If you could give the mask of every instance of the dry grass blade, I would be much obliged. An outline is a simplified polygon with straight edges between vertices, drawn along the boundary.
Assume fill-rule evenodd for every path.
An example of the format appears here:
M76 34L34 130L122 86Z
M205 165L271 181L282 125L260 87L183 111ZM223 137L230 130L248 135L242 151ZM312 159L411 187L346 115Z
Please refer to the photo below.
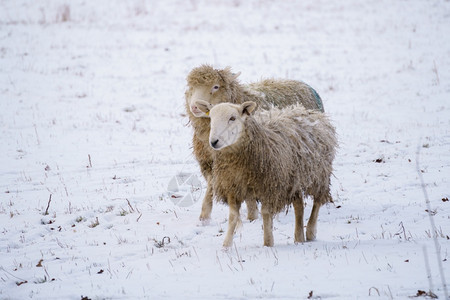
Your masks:
M423 192L428 214L432 232L436 232L436 227L430 205L430 201L428 195L421 170L420 169L420 164L419 162L421 146L419 141L419 145L417 149L416 156L416 170L418 174L420 180L421 186ZM441 254L439 249L441 249L436 235L433 235L433 238L439 271L441 279L443 291L444 291L445 299L449 299L446 283L445 277L442 264Z

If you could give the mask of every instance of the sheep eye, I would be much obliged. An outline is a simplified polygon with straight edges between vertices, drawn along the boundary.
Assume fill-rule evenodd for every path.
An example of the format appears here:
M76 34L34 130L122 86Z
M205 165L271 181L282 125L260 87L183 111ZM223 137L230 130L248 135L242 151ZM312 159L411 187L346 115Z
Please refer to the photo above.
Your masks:
M234 121L237 119L233 116L231 117L230 117L229 121Z
M218 90L219 88L218 84L217 86L216 84L213 88L214 90Z

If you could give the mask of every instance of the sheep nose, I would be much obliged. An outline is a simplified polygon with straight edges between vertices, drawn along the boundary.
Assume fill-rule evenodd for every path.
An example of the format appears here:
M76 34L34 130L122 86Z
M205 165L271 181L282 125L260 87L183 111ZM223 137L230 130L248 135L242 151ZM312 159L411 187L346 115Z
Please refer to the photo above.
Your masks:
M215 140L210 142L210 143L213 148L217 148L216 147L219 141L218 139Z

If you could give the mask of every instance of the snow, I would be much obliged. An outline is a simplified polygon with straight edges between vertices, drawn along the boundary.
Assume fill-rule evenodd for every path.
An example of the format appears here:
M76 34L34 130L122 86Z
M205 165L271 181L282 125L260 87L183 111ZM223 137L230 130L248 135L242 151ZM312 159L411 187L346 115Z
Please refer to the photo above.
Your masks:
M438 250L448 290L450 231L450 156L450 2L442 0L418 1L256 1L148 1L142 0L120 1L32 1L0 1L0 263L0 299L152 299L164 298L225 299L275 298L280 299L351 299L384 298L408 299L420 290L445 298L433 236L437 236ZM205 184L191 150L192 130L184 113L185 77L190 70L204 62L242 72L241 82L252 82L266 77L300 79L317 89L338 132L340 145L331 186L335 203L324 206L319 216L317 241L297 245L293 243L294 211L279 215L274 222L275 247L263 247L262 219L251 223L244 218L231 249L224 251L222 246L229 208L215 203L209 224L198 222ZM171 182L178 174L200 178L202 189L191 189L181 182L178 192L191 195L192 206L176 205ZM437 232L431 229L416 162L418 158ZM309 199L306 216L312 207Z

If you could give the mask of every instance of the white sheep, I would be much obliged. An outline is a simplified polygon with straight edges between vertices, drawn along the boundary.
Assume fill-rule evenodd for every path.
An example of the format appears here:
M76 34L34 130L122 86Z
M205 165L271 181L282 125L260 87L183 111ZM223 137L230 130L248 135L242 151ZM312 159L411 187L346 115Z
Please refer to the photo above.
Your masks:
M335 156L337 141L334 128L325 114L314 110L307 110L301 105L295 105L282 109L275 108L271 110L254 114L257 104L251 101L240 104L222 103L210 108L210 103L203 101L197 101L196 106L211 118L209 142L214 154L213 177L213 191L218 199L229 205L229 225L223 246L230 248L236 226L240 220L239 210L243 199L258 199L261 204L261 213L263 217L264 239L264 246L273 246L273 216L293 204L295 212L295 225L294 242L304 242L303 222L304 206L303 197L312 196L314 200L313 208L306 229L306 240L310 241L315 239L318 214L321 205L332 200L330 193L330 177L332 173L332 162Z
M300 81L290 80L280 80L268 79L246 85L241 85L237 79L240 73L234 74L229 67L224 69L215 69L209 65L201 65L191 71L187 77L188 88L185 94L187 114L194 129L193 142L193 152L200 166L201 171L207 182L207 188L203 202L200 220L210 219L213 202L212 188L210 183L212 179L213 151L209 146L210 119L194 104L198 100L202 100L212 104L216 104L224 102L241 103L247 101L255 101L262 109L269 109L273 107L284 107L294 104L301 103L305 108L323 111L322 101L317 92L308 85ZM257 218L258 214L255 199L248 199L247 203L248 209L248 219L253 220Z

